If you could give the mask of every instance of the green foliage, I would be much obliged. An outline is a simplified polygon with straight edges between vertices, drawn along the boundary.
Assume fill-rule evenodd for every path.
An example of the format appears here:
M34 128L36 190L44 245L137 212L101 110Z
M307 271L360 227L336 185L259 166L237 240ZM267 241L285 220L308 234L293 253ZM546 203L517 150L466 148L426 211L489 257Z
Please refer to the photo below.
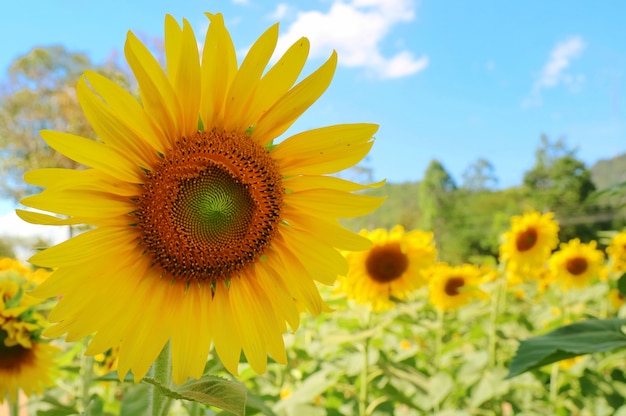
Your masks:
M190 380L180 386L174 388L170 388L162 384L157 380L146 376L142 381L156 386L159 392L165 396L174 399L192 401L216 407L230 412L236 415L244 415L246 406L246 390L244 386L239 383L208 375L196 380Z
M608 351L626 347L626 336L622 329L626 323L626 319L613 318L615 319L597 319L578 322L559 328L547 334L521 341L518 351L510 364L508 378L516 376L530 370L539 368L552 363L581 355Z
M60 46L51 47L36 47L23 56L17 58L9 67L8 80L0 86L0 171L4 179L0 183L0 192L3 196L18 199L28 193L28 186L21 180L25 171L42 167L64 167L77 168L77 164L49 148L40 138L39 131L45 129L68 131L81 136L95 139L95 134L84 115L76 98L75 84L85 69L95 70L128 87L128 78L123 70L112 62L99 66L93 64L85 54L70 52Z

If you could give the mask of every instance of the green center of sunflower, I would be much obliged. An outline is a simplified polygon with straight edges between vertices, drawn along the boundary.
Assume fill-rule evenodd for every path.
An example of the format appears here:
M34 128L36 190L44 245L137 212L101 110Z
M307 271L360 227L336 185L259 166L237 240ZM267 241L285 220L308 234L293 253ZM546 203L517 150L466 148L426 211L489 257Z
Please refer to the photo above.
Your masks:
M586 259L582 257L574 257L569 259L568 259L565 266L568 272L573 275L576 276L583 274L588 268L588 263Z
M461 277L451 277L447 279L444 289L445 293L449 296L456 296L460 294L459 289L465 285L465 280Z
M245 135L211 132L199 132L189 138L183 138L163 158L162 162L146 173L142 194L137 200L137 209L135 213L145 249L159 266L174 279L216 282L229 279L245 267L257 261L270 244L277 230L281 212L284 190L280 173L268 151Z
M522 232L517 235L516 242L517 250L521 252L527 251L533 248L537 242L538 236L537 230L533 228L529 228Z
M398 243L391 243L380 246L376 246L371 249L367 257L365 265L367 272L372 279L380 283L388 283L400 277L405 272L408 267L409 261L407 256L402 251Z

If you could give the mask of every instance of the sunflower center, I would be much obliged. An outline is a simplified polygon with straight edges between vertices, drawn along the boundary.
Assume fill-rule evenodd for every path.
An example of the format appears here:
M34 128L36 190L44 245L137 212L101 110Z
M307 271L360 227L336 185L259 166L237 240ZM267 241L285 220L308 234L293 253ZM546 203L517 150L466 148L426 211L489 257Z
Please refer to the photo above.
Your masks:
M538 235L537 231L533 228L529 228L522 232L517 235L516 244L518 251L522 252L527 251L534 247L537 241Z
M19 368L19 367L32 361L34 357L31 349L25 348L19 344L14 346L8 347L4 344L4 340L0 340L0 370L5 370L10 371Z
M444 289L445 293L449 296L456 296L460 294L460 293L459 289L465 285L465 280L461 277L452 277L448 279L447 280Z
M392 243L381 246L377 246L372 248L369 253L366 260L366 269L370 277L374 280L381 283L388 283L398 278L407 270L409 262L407 257L402 251L398 243Z
M196 280L213 282L229 279L245 267L257 261L270 244L277 230L281 212L283 195L282 178L278 168L266 149L254 142L247 135L213 131L199 132L189 138L182 138L154 169L147 173L141 196L137 200L136 216L143 246L159 266L173 278L188 281Z
M583 274L588 268L588 263L586 259L581 257L575 257L568 259L565 266L569 273L576 276Z

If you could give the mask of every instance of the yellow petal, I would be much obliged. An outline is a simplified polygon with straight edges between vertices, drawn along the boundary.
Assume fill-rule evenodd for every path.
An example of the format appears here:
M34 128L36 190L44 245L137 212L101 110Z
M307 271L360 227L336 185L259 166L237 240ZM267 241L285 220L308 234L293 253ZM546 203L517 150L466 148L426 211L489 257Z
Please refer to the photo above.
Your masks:
M131 159L139 166L147 169L151 167L158 156L152 147L148 143L144 141L142 136L136 133L122 122L106 105L100 98L96 97L87 85L84 77L82 77L77 84L77 95L84 113L100 139Z
M302 211L331 218L344 218L355 217L365 215L370 213L381 205L385 198L381 198L349 193L330 189L313 189L304 191L285 194L284 200L285 204Z
M64 215L82 217L90 217L96 219L117 217L126 215L137 208L129 199L94 191L88 191L65 189L57 190L49 189L37 194L23 199L19 202L23 205L49 212L53 212Z
M180 122L180 135L186 137L190 136L197 131L201 90L200 89L200 65L197 41L188 20L183 20L183 30L181 30L174 18L167 14L165 28L165 45L166 49L168 77L176 92L182 112L182 118Z
M284 208L283 216L291 228L309 233L319 241L342 250L359 251L366 250L371 247L371 241L366 238L346 229L335 219L323 219L298 210L294 210L288 206Z
M234 375L238 375L238 368L241 352L241 343L238 333L234 329L237 325L232 313L230 294L229 289L223 283L218 282L212 304L211 317L214 330L214 341L215 349L222 363L227 370Z
M293 192L314 189L331 189L348 192L359 191L380 187L384 185L386 181L384 180L374 183L364 185L332 176L306 175L298 175L283 180L283 184L286 189Z
M111 80L96 72L87 70L85 73L85 77L96 93L109 105L110 109L121 122L128 126L132 127L135 134L139 134L159 152L164 154L167 146L168 140L165 134L150 118L143 108L131 94Z
M334 173L355 165L368 153L373 144L373 134L379 129L376 124L349 124L337 125L315 129L300 133L290 137L281 142L273 149L271 154L278 162L284 175L305 174L314 175Z
M42 130L40 133L45 142L55 150L77 162L97 169L114 177L120 180L132 183L142 183L143 179L140 172L139 166L131 162L120 153L109 146L92 140L66 133L47 130Z
M231 37L224 25L223 16L219 13L214 15L206 12L206 14L211 21L205 38L202 60L201 73L202 89L200 111L205 130L209 131L214 127L223 127L224 109L225 98L237 70L237 62L235 50Z
M250 100L254 93L264 70L271 57L277 42L278 36L278 24L274 24L262 34L252 46L243 61L229 89L226 102L225 113L224 126L227 131L244 131L251 126L242 124L249 110Z
M75 265L89 261L102 255L108 250L115 251L119 251L121 247L125 247L132 246L132 242L136 237L134 233L129 232L131 227L108 228L99 228L87 231L59 244L44 250L36 254L28 260L32 263L44 267L52 267L50 268L69 266Z
M263 145L269 143L274 139L279 136L291 126L299 116L315 102L328 87L332 79L336 67L337 59L336 53L334 51L331 56L323 65L280 98L259 120L257 125L252 132L251 137Z
M25 182L36 186L45 187L57 190L67 189L100 191L122 196L135 196L141 191L136 184L120 181L104 173L94 169L87 169L81 170L58 168L43 168L30 171L24 174L24 178Z
M167 136L171 146L180 138L180 134L178 122L181 118L181 110L174 90L159 64L149 51L137 38L132 32L128 32L127 38L124 50L126 58L136 78L140 88L140 93L143 105L152 120Z
M242 124L245 126L255 125L260 116L265 112L281 97L291 88L296 81L302 70L306 61L310 47L308 39L303 37L293 44L278 61L275 65L274 64L261 79L252 98L248 111L242 115L246 119Z

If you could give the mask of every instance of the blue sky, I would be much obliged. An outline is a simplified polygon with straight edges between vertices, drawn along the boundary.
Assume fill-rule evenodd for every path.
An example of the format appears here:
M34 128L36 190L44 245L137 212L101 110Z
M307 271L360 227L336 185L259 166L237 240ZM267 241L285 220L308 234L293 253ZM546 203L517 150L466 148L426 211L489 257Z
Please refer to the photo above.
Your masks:
M494 165L500 188L521 184L523 172L531 167L541 133L553 139L564 138L569 146L579 148L578 156L588 164L626 152L626 77L626 25L626 3L620 1L580 2L551 0L522 2L446 0L310 0L288 3L250 0L184 1L82 1L76 0L34 1L3 2L0 19L0 79L6 79L6 71L11 61L35 46L61 44L73 51L85 52L98 64L114 53L121 55L127 29L144 38L162 38L164 14L169 13L178 19L188 18L201 40L207 24L203 11L223 12L237 48L242 52L272 23L280 20L279 50L289 41L305 35L312 41L311 58L304 72L312 72L335 48L339 54L339 67L329 90L292 129L290 133L322 125L366 121L380 124L377 141L366 163L374 172L374 178L396 182L420 180L431 158L439 159L460 184L463 171L478 158L486 158Z

